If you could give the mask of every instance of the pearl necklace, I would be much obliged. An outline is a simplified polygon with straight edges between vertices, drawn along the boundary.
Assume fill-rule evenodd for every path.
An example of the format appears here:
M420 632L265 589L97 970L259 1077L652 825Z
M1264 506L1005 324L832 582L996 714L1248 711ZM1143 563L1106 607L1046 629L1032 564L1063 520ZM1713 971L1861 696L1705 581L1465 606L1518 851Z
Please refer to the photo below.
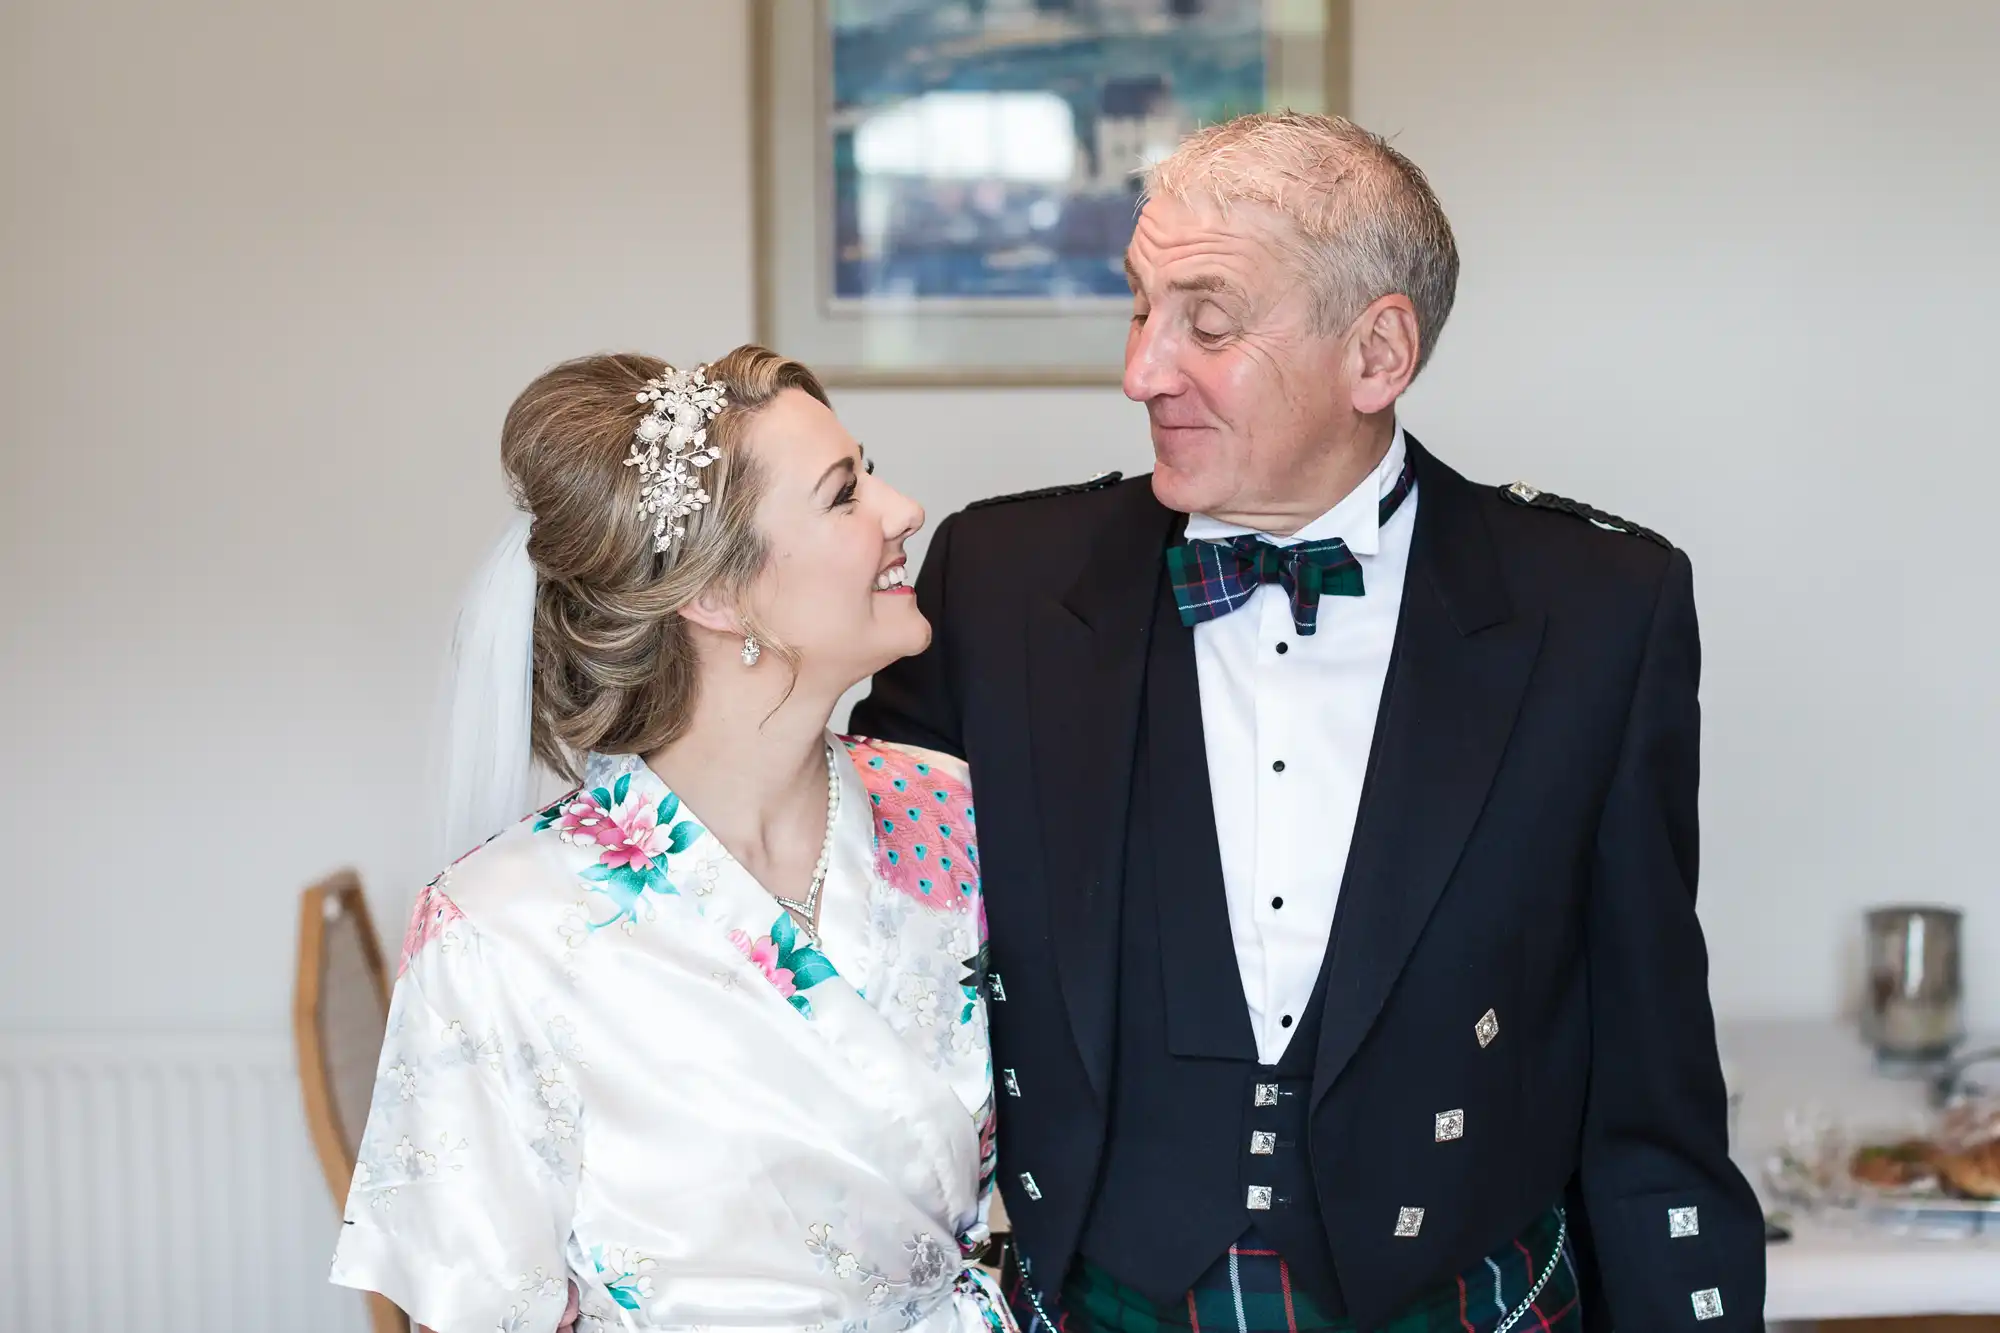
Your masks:
M840 788L834 750L829 745L826 750L827 772L827 797L826 824L821 847L804 899L797 900L778 894L773 895L781 906L798 918L809 943L817 943L818 921L821 895L828 871L836 830L840 801Z

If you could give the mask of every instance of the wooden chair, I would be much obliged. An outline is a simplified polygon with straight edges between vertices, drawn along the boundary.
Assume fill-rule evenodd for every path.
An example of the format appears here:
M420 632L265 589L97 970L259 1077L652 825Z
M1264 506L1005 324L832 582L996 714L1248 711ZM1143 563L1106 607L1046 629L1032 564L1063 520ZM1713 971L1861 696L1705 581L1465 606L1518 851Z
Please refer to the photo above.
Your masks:
M390 979L357 874L345 869L303 891L301 899L293 1020L299 1070L309 1131L336 1210L344 1208L369 1108L389 1008ZM410 1333L410 1323L392 1303L377 1293L367 1293L373 1333Z

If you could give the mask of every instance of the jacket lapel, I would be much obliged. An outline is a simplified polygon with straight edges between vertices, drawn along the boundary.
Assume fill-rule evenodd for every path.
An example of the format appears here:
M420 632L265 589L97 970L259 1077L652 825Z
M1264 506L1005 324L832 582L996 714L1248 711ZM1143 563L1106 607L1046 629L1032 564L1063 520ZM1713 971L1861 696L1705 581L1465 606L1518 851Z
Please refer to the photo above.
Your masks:
M1215 823L1193 631L1180 623L1172 593L1162 579L1155 610L1153 637L1144 685L1145 806L1132 811L1136 835L1147 839L1162 972L1167 982L1163 999L1168 1051L1175 1056L1257 1060L1257 1049L1235 950Z
M1416 528L1396 638L1330 943L1332 955L1313 1094L1316 1105L1345 1069L1377 1017L1456 865L1494 779L1541 643L1542 615L1517 613L1510 603L1475 488L1410 440L1418 475Z
M1133 758L1156 586L1162 577L1164 548L1181 517L1158 504L1146 483L1128 483L1076 583L1031 611L1027 658L1031 754L1042 805L1042 826L1054 954L1072 1031L1094 1089L1107 1104L1115 1009L1116 947Z

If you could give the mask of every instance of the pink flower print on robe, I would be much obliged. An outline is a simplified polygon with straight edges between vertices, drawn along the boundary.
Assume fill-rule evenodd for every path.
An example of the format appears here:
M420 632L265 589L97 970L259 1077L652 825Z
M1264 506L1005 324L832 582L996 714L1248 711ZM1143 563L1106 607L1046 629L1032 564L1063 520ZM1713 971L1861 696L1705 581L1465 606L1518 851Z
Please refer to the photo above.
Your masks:
M553 826L566 843L599 846L599 863L612 869L645 870L669 848L667 830L659 819L658 806L633 791L607 811L592 792L581 792L563 806Z
M659 794L656 781L634 781L634 774L627 771L610 784L573 793L540 813L532 831L554 830L563 842L586 852L592 859L577 872L590 891L608 898L614 910L606 919L587 921L590 933L616 924L629 933L640 918L650 919L651 909L644 895L677 893L667 874L669 858L686 850L702 836L703 829L689 818L675 819L681 811L679 798L669 790Z
M609 817L588 792L579 792L561 805L553 826L564 842L571 843L597 843L601 834L609 831Z
M745 931L738 929L730 932L729 938L735 946L752 964L758 968L778 992L781 997L790 998L796 993L793 970L779 965L781 949L770 935L755 940Z
M461 911L442 891L444 876L422 889L413 909L404 937L397 975L401 976L407 969L411 960L433 939L442 934L454 922L463 919Z
M600 862L610 868L646 869L669 849L668 829L660 822L658 804L642 799L636 792L628 795L609 812L597 835L601 847Z

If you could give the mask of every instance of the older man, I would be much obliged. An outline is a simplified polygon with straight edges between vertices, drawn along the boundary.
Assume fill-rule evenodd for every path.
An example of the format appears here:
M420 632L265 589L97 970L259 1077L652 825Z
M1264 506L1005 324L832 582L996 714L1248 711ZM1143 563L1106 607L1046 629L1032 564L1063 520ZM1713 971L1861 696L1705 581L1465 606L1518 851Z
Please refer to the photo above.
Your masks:
M1458 262L1450 226L1420 171L1379 138L1341 119L1253 115L1200 132L1154 170L1126 261L1134 297L1123 389L1147 408L1157 464L1149 479L1108 480L976 504L940 525L917 585L934 646L878 677L855 729L964 755L974 768L991 935L990 991L1005 1198L1015 1228L1010 1295L1026 1329L1649 1329L1762 1327L1763 1237L1758 1205L1726 1153L1725 1109L1696 913L1699 646L1688 558L1651 531L1532 488L1473 485L1399 427L1395 406L1433 349L1453 301Z

